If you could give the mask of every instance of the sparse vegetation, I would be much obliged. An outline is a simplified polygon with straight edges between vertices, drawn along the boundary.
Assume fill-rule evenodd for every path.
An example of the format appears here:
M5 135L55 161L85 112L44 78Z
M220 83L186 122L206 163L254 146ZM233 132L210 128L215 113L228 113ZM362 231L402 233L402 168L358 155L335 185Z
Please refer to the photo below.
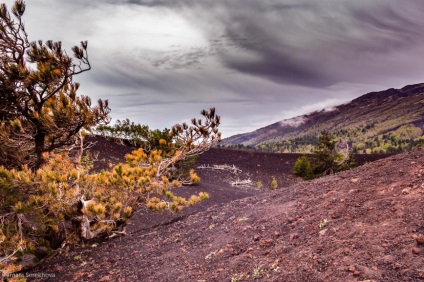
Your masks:
M194 184L201 180L192 169L188 179L175 179L171 182L168 177L172 177L171 166L189 156L201 153L209 148L219 137L219 133L216 129L220 122L213 109L209 112L202 112L206 118L206 126L202 130L195 126L175 125L173 132L182 142L172 144L173 150L168 153L155 149L148 156L141 148L126 156L127 163L117 165L111 170L93 174L89 173L88 169L77 167L65 153L47 155L48 162L35 172L24 166L21 170L0 167L0 193L2 202L0 231L4 238L2 242L2 263L25 253L34 253L41 247L53 250L64 245L78 242L80 238L89 239L122 231L121 227L131 216L140 202L145 202L150 209L159 211L164 210L180 211L186 206L190 206L209 198L208 194L202 192L187 199L174 195L171 191L172 187L177 186L181 183ZM194 139L180 139L179 135L192 137ZM198 145L187 146L187 142L193 144ZM178 128L185 128L181 132Z
M233 275L235 276L231 277L231 282L239 282L244 280L248 278L248 275L244 274L236 274L238 275Z
M422 256L424 239L421 214L423 189L424 153L404 155L322 181L296 183L288 193L266 193L256 197L248 197L249 193L235 193L239 200L217 205L203 212L160 222L145 228L140 226L143 221L134 222L130 237L92 245L89 240L103 236L110 237L125 233L125 224L142 204L155 211L167 211L171 214L210 198L204 191L184 198L174 194L174 188L184 185L195 185L201 178L190 168L197 156L210 148L220 137L219 131L220 119L214 108L200 112L205 119L193 119L190 124L177 124L169 130L151 132L148 128L131 123L128 119L119 123L123 138L139 148L126 155L126 161L101 171L91 171L93 159L83 156L85 130L109 119L109 106L103 100L93 109L88 98L76 96L77 84L72 82L72 76L78 74L79 64L65 65L69 58L60 49L60 43L29 43L20 38L15 49L0 54L3 64L0 68L1 93L0 102L0 213L0 276L21 270L20 261L28 258L23 255L34 254L39 261L56 253L66 246L83 241L82 249L64 253L59 261L39 264L33 278L49 269L57 281L88 280L133 280L137 277L149 281L163 280L180 281L230 280L313 281L328 278L339 281L356 279L403 280L413 281L424 277ZM331 174L351 167L355 164L348 146L342 153L336 143L342 141L324 131L316 144L316 158L310 160L305 155L295 163L294 173L308 179L314 175ZM360 124L355 134L375 139L364 141L360 150L371 153L375 145L382 150L399 151L419 140L421 132L412 126L399 127L399 134L387 133L380 140L379 124ZM0 38L26 36L20 20L25 7L22 1L17 1L11 12L18 18L18 33L7 31L17 25L9 19L4 4L0 9L0 18L5 26L0 27ZM284 180L284 188L291 179L283 178L277 168L249 161L249 156L243 156L236 161L247 164L247 175L258 175L265 184L275 175ZM89 65L86 54L86 42L73 50L80 63ZM213 184L213 189L227 201L234 200L226 186ZM275 166L293 163L277 158ZM270 189L278 188L277 179L272 178ZM235 181L235 185L250 183L250 179ZM28 65L20 63L26 59L23 54L28 54ZM385 141L398 147L385 147ZM232 166L232 173L238 173L238 168ZM29 53L20 53L26 47ZM273 157L262 155L268 161ZM317 228L322 229L315 237ZM263 191L251 190L258 194Z
M275 189L278 187L278 183L276 179L274 178L273 178L270 184L270 188L274 190Z
M390 89L385 91L370 93L356 99L350 103L338 106L331 112L321 111L312 113L301 117L304 121L299 127L282 127L280 122L273 124L264 129L228 138L223 142L222 146L238 149L243 149L268 152L311 154L318 141L319 132L326 131L331 131L335 139L344 140L348 143L354 154L391 154L409 151L424 141L422 119L424 113L423 102L424 84L408 85L401 89Z
M90 98L77 96L78 84L73 82L73 76L91 69L87 56L87 43L83 42L81 47L73 47L76 63L62 50L60 42L29 42L21 20L26 7L23 1L17 0L11 10L13 19L3 3L0 8L0 48L1 54L0 77L1 86L0 127L0 266L7 274L20 268L12 267L10 263L26 254L35 254L41 259L66 245L98 237L125 233L124 224L143 202L152 210L164 210L177 211L209 198L209 194L201 192L197 195L191 195L188 199L174 195L171 191L173 187L198 183L200 179L193 169L186 174L181 173L182 164L193 162L198 155L208 150L221 136L219 131L220 119L213 108L200 112L204 119L193 119L190 126L186 123L174 125L171 130L149 133L158 133L148 150L138 149L127 155L125 163L120 163L112 168L95 173L90 171L92 160L83 156L85 134L82 130L109 120L109 110L107 101L99 100L97 107L92 108ZM133 126L124 122L120 127ZM36 161L30 162L34 156Z
M237 222L241 222L249 220L250 219L246 216L241 217L237 218Z
M318 225L319 229L322 229L326 227L329 223L330 222L326 219L323 219Z
M252 272L252 277L256 279L257 278L261 277L263 275L264 271L264 269L262 267L258 266L254 268Z

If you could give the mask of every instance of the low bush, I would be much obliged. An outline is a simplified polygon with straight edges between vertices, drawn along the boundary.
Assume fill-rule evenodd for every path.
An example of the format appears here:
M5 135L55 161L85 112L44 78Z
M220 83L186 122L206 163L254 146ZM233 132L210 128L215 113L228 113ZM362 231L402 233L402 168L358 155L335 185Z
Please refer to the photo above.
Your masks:
M315 177L314 176L314 175L312 166L308 157L306 156L300 156L296 161L294 165L294 174L301 177L305 180L309 180Z
M201 180L194 170L190 170L186 178L177 172L175 165L202 153L210 148L221 137L218 131L219 119L212 108L210 112L202 111L202 115L206 117L206 122L202 123L197 120L191 127L185 124L174 126L171 133L176 141L168 144L169 150L154 150L147 154L140 148L125 156L126 162L117 165L109 170L103 170L97 173L89 173L89 167L65 153L46 153L44 157L48 162L35 171L25 166L20 169L10 169L0 166L0 269L10 270L11 261L27 253L49 255L57 248L98 237L124 233L123 226L140 204L146 204L149 209L160 211L166 210L181 211L184 207L193 205L210 197L207 193L202 193L185 198L174 195L171 190L175 187L196 184Z
M118 165L109 171L102 171L96 174L90 174L85 170L77 169L67 155L51 155L47 164L35 172L27 168L20 170L9 170L0 166L0 195L5 205L2 205L0 227L1 249L0 253L1 263L14 256L18 257L25 253L36 253L37 248L45 248L50 252L66 244L72 244L77 242L81 239L90 239L104 235L110 235L116 231L123 231L119 228L129 219L140 203L146 203L148 208L159 211L167 209L175 211L180 211L186 206L192 205L208 198L207 192L192 196L188 199L176 196L171 191L172 187L181 186L178 180L171 181L165 176L157 176L158 167L162 160L159 152L153 151L149 157L140 149L126 156L127 163ZM190 178L186 182L194 183L201 181L194 171L190 171Z
M270 184L270 188L272 189L276 189L278 187L278 183L276 179L274 177Z

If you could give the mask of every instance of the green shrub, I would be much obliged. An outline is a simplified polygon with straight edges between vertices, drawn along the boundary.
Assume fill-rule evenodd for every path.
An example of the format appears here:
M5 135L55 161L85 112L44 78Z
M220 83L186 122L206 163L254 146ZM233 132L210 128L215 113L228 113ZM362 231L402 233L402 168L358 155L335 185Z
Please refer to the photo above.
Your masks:
M296 161L294 165L294 174L301 177L305 180L309 180L314 178L313 169L309 159L307 156L300 156Z

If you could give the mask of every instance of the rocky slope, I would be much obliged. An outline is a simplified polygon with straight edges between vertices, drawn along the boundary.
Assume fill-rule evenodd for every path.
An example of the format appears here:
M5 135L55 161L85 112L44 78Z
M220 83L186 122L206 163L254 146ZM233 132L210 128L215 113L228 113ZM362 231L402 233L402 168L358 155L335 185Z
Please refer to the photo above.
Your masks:
M232 177L229 171L201 170L203 183L194 189L206 190L212 188L211 199L227 191L251 191L238 199L207 206L196 206L198 210L182 216L172 215L163 215L159 224L149 225L148 214L140 212L133 217L127 231L129 235L94 244L88 241L85 247L66 252L29 271L31 273L48 273L56 275L51 281L311 281L418 281L424 278L424 149L416 149L410 152L369 163L352 170L306 182L300 182L271 191L266 187L260 191L253 187L233 187L224 180ZM267 173L276 173L271 167L282 168L282 161L276 158L259 157L258 153L240 152L236 159L245 162L241 178L254 174L263 167ZM231 165L227 150L214 150L213 163L219 163L220 158ZM213 164L210 159L203 162Z

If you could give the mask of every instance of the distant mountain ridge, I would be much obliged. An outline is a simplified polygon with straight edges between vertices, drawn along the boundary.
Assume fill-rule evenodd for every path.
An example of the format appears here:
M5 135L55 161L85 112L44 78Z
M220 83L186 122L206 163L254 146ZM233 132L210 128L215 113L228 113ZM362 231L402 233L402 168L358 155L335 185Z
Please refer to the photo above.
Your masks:
M351 143L356 153L392 153L406 150L424 141L423 135L424 127L424 83L404 87L400 89L389 89L384 91L368 93L355 99L348 103L314 112L278 122L248 133L240 134L226 138L221 142L220 146L229 147L250 148L263 151L308 153L312 151L318 135L324 130L333 132L336 137Z

